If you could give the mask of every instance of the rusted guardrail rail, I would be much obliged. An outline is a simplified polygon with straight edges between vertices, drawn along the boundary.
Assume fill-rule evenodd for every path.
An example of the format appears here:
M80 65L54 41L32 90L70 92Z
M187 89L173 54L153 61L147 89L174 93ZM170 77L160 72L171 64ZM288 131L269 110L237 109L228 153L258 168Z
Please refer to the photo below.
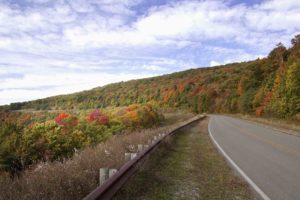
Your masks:
M178 130L194 122L202 119L206 117L205 115L201 115L199 116L193 117L192 119L179 123L179 124L176 128L171 128L168 132L154 142L147 148L138 153L136 157L134 159L130 160L123 165L119 170L102 185L98 187L94 190L87 196L83 199L86 200L106 200L111 199L127 180L128 178L134 174L134 173L138 168L138 164L141 160L155 149L162 141L163 140L168 136L172 135Z

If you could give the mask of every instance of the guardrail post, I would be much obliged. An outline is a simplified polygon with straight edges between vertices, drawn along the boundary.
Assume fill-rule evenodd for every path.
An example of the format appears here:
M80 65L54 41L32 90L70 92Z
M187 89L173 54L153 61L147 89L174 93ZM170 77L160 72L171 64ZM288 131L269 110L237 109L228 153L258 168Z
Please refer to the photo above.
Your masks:
M137 156L137 153L125 153L125 162L126 162L133 159Z
M100 187L109 177L109 169L107 168L100 168L99 173L99 181Z
M109 169L109 178L113 176L117 171L117 169Z
M131 153L125 153L125 162L129 161L131 158Z
M152 144L154 144L158 139L157 135L156 137L155 135L152 140Z
M134 151L135 149L135 145L130 145L128 146L129 150L130 151Z
M144 146L144 149L148 149L149 147L148 143L147 145L146 143Z
M138 152L144 151L143 150L143 145L142 144L138 144Z
M137 153L131 153L131 157L130 158L131 160L135 158L137 155Z

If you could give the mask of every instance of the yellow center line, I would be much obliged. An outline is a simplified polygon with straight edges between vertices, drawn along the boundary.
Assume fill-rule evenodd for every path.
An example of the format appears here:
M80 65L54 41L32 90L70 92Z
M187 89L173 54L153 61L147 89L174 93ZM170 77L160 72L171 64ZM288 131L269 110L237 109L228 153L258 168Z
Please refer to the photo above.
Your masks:
M250 132L244 130L237 126L232 125L234 124L228 123L226 124L232 127L232 128L237 129L242 133L247 135L255 139L265 143L268 144L269 144L275 148L284 152L292 154L297 156L300 157L300 151L297 150L288 146L277 143L270 140L257 135ZM225 119L224 121L226 122Z

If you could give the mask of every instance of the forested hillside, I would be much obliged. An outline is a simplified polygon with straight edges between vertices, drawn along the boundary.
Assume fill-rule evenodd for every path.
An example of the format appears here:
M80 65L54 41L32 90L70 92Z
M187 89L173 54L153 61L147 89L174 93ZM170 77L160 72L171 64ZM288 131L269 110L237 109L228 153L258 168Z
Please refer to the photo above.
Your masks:
M280 43L270 52L267 58L257 60L249 62L236 63L210 68L205 68L193 69L162 76L113 84L69 95L59 96L33 101L22 103L16 103L0 108L3 110L16 110L23 109L46 110L82 109L99 108L110 106L120 106L129 105L135 103L144 103L149 102L162 106L189 109L195 112L247 113L254 113L259 116L270 116L282 118L288 118L292 117L299 121L300 101L300 34L291 40L292 46L288 49Z

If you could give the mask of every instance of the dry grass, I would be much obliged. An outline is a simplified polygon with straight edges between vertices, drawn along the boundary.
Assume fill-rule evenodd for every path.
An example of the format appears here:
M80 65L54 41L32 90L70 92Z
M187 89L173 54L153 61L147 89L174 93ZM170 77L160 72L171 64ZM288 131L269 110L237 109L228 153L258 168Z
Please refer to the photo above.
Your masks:
M195 116L195 114L187 111L176 111L172 112L164 112L165 119L163 123L165 125L171 124L175 122L182 121L189 119Z
M189 200L202 199L206 200L213 199L251 200L258 199L247 184L231 170L226 161L219 153L211 141L207 131L208 122L208 118L179 130L174 136L170 137L168 143L159 146L157 150L151 154L142 165L137 173L131 177L124 187L121 189L113 199L116 200L150 200L154 199L167 200Z
M53 199L57 200L62 199L81 199L98 186L99 168L102 167L115 168L119 169L125 163L124 152L135 152L138 144L146 144L153 136L165 131L176 126L176 122L181 121L187 117L187 116L170 120L169 123L173 122L173 125L168 125L158 128L143 130L138 132L128 133L112 137L105 142L93 147L87 148L75 155L72 159L66 160L63 162L41 163L35 167L35 169L25 171L19 179L11 180L8 174L2 174L0 177L0 199L49 199Z

